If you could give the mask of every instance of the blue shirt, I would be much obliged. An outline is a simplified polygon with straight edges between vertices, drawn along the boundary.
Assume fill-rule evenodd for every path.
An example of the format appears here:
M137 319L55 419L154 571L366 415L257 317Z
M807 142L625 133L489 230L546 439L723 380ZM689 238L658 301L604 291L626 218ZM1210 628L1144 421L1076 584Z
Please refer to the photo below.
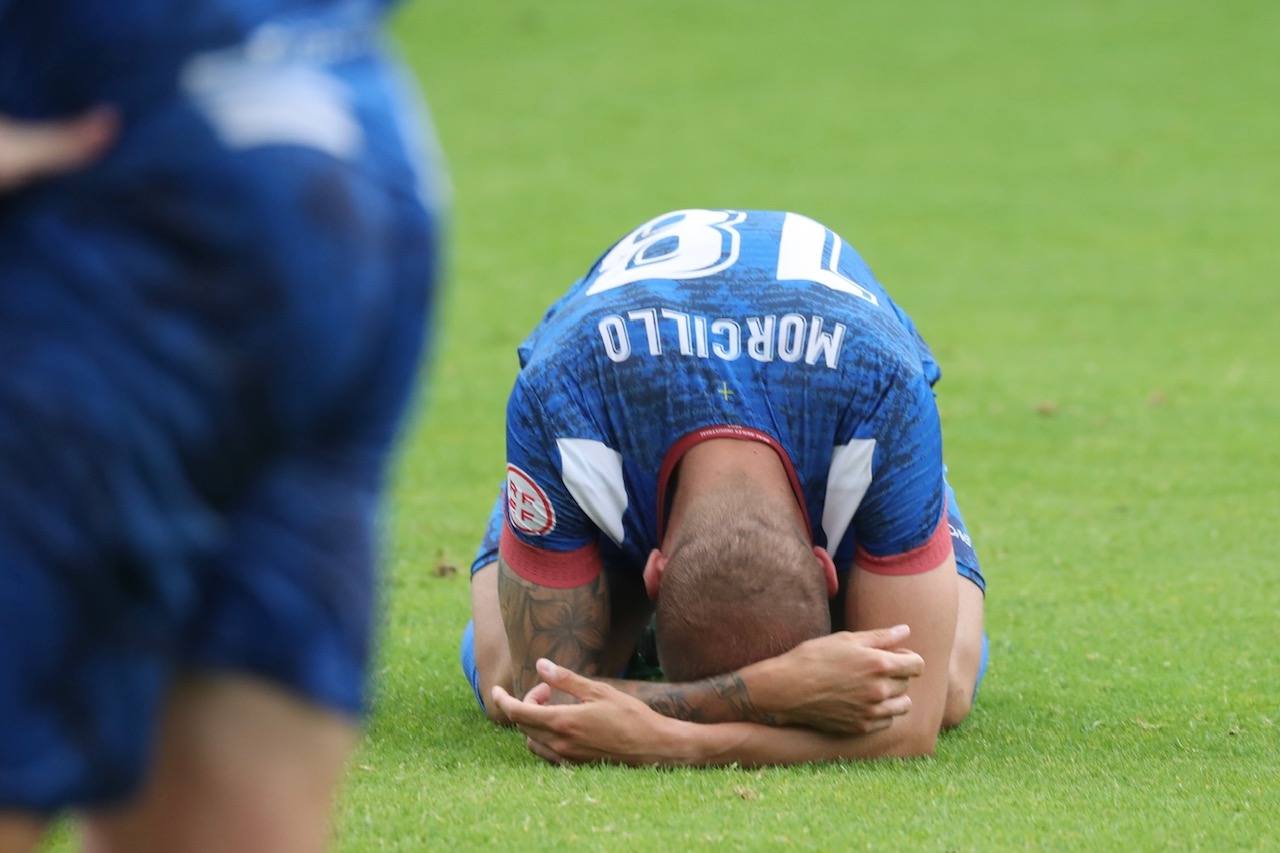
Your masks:
M74 112L96 103L108 102L128 108L171 92L182 61L194 53L235 44L267 22L329 21L350 33L364 26L374 30L393 0L125 0L0 0L0 114L24 117L56 116Z
M605 558L640 567L661 540L667 479L684 453L702 439L732 437L764 442L780 454L817 544L872 571L907 573L932 569L946 556L947 544L940 425L932 391L940 369L910 319L891 299L853 247L821 224L792 212L685 210L658 216L619 241L559 300L520 349L522 367L509 400L507 416L507 523L501 553L514 570L532 582L569 587L592 578Z

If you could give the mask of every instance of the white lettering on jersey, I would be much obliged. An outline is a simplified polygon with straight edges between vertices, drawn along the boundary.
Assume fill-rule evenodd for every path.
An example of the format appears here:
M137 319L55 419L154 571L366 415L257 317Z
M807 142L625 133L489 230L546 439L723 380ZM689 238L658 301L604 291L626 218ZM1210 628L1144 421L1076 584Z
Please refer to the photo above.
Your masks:
M610 360L616 363L624 362L630 357L631 349L625 321L619 315L607 315L598 323L598 329L603 340L606 353Z
M702 278L729 268L737 261L740 249L740 234L733 226L745 219L747 213L739 211L690 209L665 214L649 221L619 241L598 264L594 279L585 291L585 295L597 294L640 280L663 279L678 280Z
M507 470L507 494L508 516L511 524L514 529L531 536L543 536L555 529L555 512L547 495L537 484L530 475L517 466L508 463Z
M718 358L729 361L735 360L741 356L741 330L738 323L730 319L720 318L711 322L710 327L711 335L724 335L725 341L716 341L712 343L711 350Z
M810 318L810 325L805 357L805 363L812 365L816 364L819 357L824 357L827 367L834 369L837 363L846 330L845 325L838 323L834 324L834 331L829 333L825 331L823 318L816 315Z
M609 314L600 319L597 326L607 357L616 364L628 361L633 351L631 336L633 330L627 319L642 325L649 355L656 356L673 353L688 357L707 358L711 356L727 361L737 360L744 354L757 362L770 362L777 358L790 363L823 364L829 369L837 369L847 329L844 324L834 323L828 328L825 319L819 315L805 316L794 313L745 317L742 322L728 318L710 318L668 308L644 308L629 310L627 315ZM747 330L744 344L742 327L744 322ZM664 329L668 343L663 343Z
M749 356L754 360L764 362L772 361L775 341L774 332L777 318L773 315L767 315L763 317L747 317L748 337L746 347Z
M816 283L837 291L851 294L878 306L878 298L854 280L838 272L842 240L819 223L803 215L787 212L785 216L779 243L776 277L778 281L804 281ZM825 264L822 259L828 240L832 245L829 258Z
M707 318L700 316L693 316L694 327L695 347L696 355L700 358L707 358L709 354L708 351L708 323Z
M680 354L686 356L693 355L690 330L690 315L684 312L663 308L661 314L663 318L673 320L676 326Z
M778 355L784 362L793 363L799 360L803 354L806 331L806 319L798 314L790 313L782 316L779 322L778 341Z
M627 316L629 320L643 320L650 355L662 355L661 343L658 328L657 309L650 308L630 311Z
M744 221L748 215L742 211L689 209L664 214L648 222L619 241L598 263L582 296L590 296L638 281L689 280L711 276L733 267L740 254L741 235L734 226ZM855 296L874 305L880 305L877 296L838 268L844 243L840 237L816 221L802 215L788 212L784 216L778 244L775 281L810 283Z

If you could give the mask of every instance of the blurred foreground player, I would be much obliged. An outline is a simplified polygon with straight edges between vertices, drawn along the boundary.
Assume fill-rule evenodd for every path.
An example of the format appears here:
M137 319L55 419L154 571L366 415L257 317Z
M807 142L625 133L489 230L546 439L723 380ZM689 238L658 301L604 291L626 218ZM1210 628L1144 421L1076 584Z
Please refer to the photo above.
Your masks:
M686 209L655 218L619 241L552 308L520 350L521 369L507 411L507 482L473 568L473 623L464 636L463 666L490 718L520 725L533 752L551 761L603 760L637 764L763 764L930 754L941 728L958 724L968 713L984 661L983 578L943 468L941 432L932 389L941 372L910 318L895 305L851 246L820 224L796 213ZM587 679L621 673L648 618L655 600L656 652L668 684Z
M411 388L427 322L437 251L432 152L397 66L385 56L378 34L386 3L330 0L207 0L203 2L64 0L0 2L0 582L0 850L29 850L51 815L73 808L84 818L87 846L97 850L315 850L326 845L331 795L353 743L362 706L374 594L374 525L388 453Z

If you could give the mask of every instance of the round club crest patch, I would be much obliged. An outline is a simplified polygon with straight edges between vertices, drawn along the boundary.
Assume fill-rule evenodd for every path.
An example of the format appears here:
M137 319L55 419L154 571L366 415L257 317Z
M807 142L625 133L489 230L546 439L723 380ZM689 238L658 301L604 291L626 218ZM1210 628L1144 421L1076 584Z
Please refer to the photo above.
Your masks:
M527 535L540 536L550 533L555 528L555 513L550 501L545 493L527 473L517 466L508 463L507 470L507 503L509 520L514 529Z

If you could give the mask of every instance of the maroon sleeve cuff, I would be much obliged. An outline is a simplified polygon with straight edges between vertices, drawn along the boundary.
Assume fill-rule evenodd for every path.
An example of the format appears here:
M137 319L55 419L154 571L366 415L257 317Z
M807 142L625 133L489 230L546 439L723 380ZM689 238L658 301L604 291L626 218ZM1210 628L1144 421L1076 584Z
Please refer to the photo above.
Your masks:
M593 542L568 552L552 551L535 547L524 542L511 531L509 524L504 524L499 549L502 558L518 576L531 583L547 587L564 589L581 586L597 578L603 568L597 545Z
M901 554L884 556L873 555L858 547L855 557L855 564L858 568L875 574L888 575L907 575L923 573L937 567L945 559L952 549L947 513L944 509L938 524L928 540L919 546Z

